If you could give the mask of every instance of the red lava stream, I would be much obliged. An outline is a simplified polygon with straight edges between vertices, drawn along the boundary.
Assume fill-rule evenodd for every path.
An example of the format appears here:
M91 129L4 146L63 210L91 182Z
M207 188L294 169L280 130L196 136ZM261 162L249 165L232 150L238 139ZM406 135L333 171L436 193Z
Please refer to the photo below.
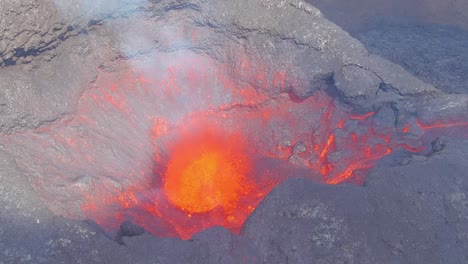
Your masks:
M286 71L273 72L259 62L253 63L242 55L234 68L190 52L177 52L170 55L161 54L153 61L166 61L166 65L155 64L143 70L129 68L118 73L100 73L95 88L86 90L79 102L78 111L72 119L27 133L12 135L11 142L23 146L24 153L33 153L23 161L37 164L42 175L33 181L33 186L56 214L79 219L91 218L109 232L117 231L123 221L129 220L157 236L187 239L197 232L215 226L223 226L238 234L247 217L270 191L286 178L296 176L279 169L259 170L258 162L263 158L281 161L291 167L309 171L310 179L328 184L347 182L362 183L368 170L382 158L400 148L413 152L424 152L423 134L430 130L468 126L467 122L424 124L415 118L396 128L391 124L379 123L378 111L358 115L351 113L323 91L318 91L302 102L294 102L289 95L288 86L298 84ZM55 193L47 186L62 183L63 194ZM70 206L69 201L75 201L80 207ZM57 194L68 199L56 200ZM241 80L255 80L255 84Z

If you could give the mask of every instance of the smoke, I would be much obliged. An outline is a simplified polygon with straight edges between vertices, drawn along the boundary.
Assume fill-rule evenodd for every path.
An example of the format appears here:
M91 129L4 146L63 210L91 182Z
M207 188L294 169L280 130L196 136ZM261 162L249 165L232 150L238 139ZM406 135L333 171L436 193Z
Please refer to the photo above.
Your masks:
M180 236L186 238L203 229L218 225L239 230L248 215L268 192L280 182L276 179L286 171L269 166L252 177L258 187L258 192L246 192L240 196L248 200L240 210L226 216L215 210L194 217L169 204L162 188L167 165L174 153L179 153L180 149L174 149L175 139L193 131L196 124L217 125L222 133L243 135L250 154L283 161L288 165L309 171L306 177L331 184L352 181L362 182L361 173L371 168L382 158L399 148L418 153L423 146L420 139L424 131L432 127L414 122L396 128L394 119L379 123L378 115L393 116L393 111L352 115L334 98L322 91L317 92L300 102L293 101L286 91L289 82L300 84L287 70L275 68L272 63L254 59L244 51L227 50L227 44L222 45L233 58L226 64L189 50L192 41L204 38L197 28L178 19L176 24L167 25L167 21L141 17L137 11L144 1L110 1L55 1L59 9L72 20L80 17L88 20L107 19L96 34L104 36L121 57L111 62L118 65L100 72L92 88L83 92L73 119L42 127L35 131L12 135L8 138L7 147L18 159L18 164L32 180L33 186L56 214L78 219L91 218L110 230L117 229L122 222L131 220L158 236ZM188 145L194 149L207 143L196 139ZM111 18L123 13L128 14L116 20ZM217 145L215 153L224 158ZM212 165L212 159L208 159L208 166ZM239 80L250 80L244 83Z
M112 48L117 49L123 57L129 58L137 55L146 53L152 50L157 42L155 39L159 34L153 30L157 28L156 21L151 21L142 18L139 15L147 2L146 0L74 0L70 1L62 0L53 0L58 11L67 22L71 25L78 25L86 29L89 29L97 24L103 29L102 32L105 32L103 37L108 39L108 42L112 44Z
M147 1L143 0L53 0L57 8L64 16L64 18L73 19L71 18L82 17L86 19L94 19L98 16L105 17L112 17L118 14L131 13L135 11L140 7Z
M193 34L191 25L187 25L182 21L175 24L167 24L167 21L157 18L148 18L142 10L150 3L146 0L54 0L56 7L68 23L73 24L85 22L85 27L90 27L89 34L99 34L99 39L106 48L118 58L122 58L120 68L130 68L136 73L141 74L148 81L168 80L153 88L158 93L168 93L167 89L183 89L184 85L175 84L176 75L180 74L184 75L188 72L200 68L206 68L202 64L212 63L202 59L189 52L180 52L176 51L189 47L193 44L187 35ZM206 108L209 104L202 98L191 96L199 91L185 91L184 96L177 97L179 107L166 108L166 113L178 120L189 111L200 110L200 106ZM219 91L211 91L215 94L219 94ZM227 102L225 99L220 101Z

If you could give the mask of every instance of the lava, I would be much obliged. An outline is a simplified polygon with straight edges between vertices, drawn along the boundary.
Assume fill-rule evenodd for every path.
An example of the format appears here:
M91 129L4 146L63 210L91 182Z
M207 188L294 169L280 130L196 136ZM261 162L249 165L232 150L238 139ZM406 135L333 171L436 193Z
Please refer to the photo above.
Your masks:
M417 120L416 122L419 127L425 130L437 129L444 128L451 128L464 127L468 126L468 122L467 121L463 121L445 122L436 122L432 124L423 124L421 121Z
M217 207L221 207L224 211L232 213L237 208L241 196L248 192L249 186L253 184L247 178L251 166L248 156L244 153L246 149L243 145L240 136L226 135L222 132L216 132L211 129L204 129L208 131L197 132L183 135L179 141L174 143L170 151L171 158L164 176L164 189L169 201L175 206L189 213L201 213L213 210Z
M467 127L466 122L424 124L414 118L395 128L395 121L380 123L379 110L367 113L353 113L322 89L299 101L294 99L289 88L302 82L294 79L287 69L277 70L267 62L254 61L241 52L231 64L224 64L189 51L178 51L173 53L148 56L145 69L127 67L116 73L100 72L94 86L83 93L74 116L29 132L11 134L4 144L18 154L18 164L31 179L34 188L54 213L76 219L93 219L109 233L116 232L123 221L131 221L157 236L189 239L193 234L214 226L223 226L238 234L248 216L273 188L289 177L304 177L327 184L338 184L344 182L362 183L366 172L382 158L397 150L419 152L424 150L423 136L427 131L452 127Z

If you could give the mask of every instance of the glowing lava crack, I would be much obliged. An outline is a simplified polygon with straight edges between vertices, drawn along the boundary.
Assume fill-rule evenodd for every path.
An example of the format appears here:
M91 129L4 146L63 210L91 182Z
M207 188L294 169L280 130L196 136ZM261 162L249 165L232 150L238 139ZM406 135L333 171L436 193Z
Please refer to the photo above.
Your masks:
M246 155L244 155L240 138L234 136L224 137L220 136L212 131L208 131L194 136L182 137L180 141L175 144L172 149L172 157L167 167L167 171L165 175L164 189L168 199L173 205L189 213L202 213L207 212L219 207L227 213L233 212L238 206L240 196L245 195L247 184L247 175L250 165Z
M301 177L328 184L347 182L362 183L368 171L382 158L399 149L412 152L427 152L429 141L424 138L447 128L465 131L468 124L465 119L448 123L424 124L415 117L409 117L395 126L395 121L383 122L390 115L385 108L360 115L353 114L335 98L320 89L299 103L291 98L289 87L301 84L286 70L277 71L260 61L253 62L241 52L236 63L225 64L189 51L179 51L169 54L155 54L146 70L129 68L118 72L100 72L94 87L86 90L81 97L76 114L71 118L22 133L16 133L4 138L2 143L17 157L17 163L29 177L34 188L55 214L75 219L93 219L109 234L116 234L123 222L130 221L158 237L177 237L188 239L202 230L220 225L235 233L239 233L246 219L268 193L280 183L290 177ZM240 80L256 80L255 85L246 83Z

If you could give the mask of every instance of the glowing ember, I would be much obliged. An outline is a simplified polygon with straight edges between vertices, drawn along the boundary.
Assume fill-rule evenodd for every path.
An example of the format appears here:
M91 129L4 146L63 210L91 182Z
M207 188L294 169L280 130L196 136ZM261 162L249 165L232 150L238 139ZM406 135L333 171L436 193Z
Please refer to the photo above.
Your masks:
M242 142L239 137L222 135L220 132L216 133L213 131L204 131L195 135L183 135L179 142L173 144L171 154L171 159L168 164L164 182L164 188L169 201L178 208L190 213L201 213L213 210L217 207L221 207L224 211L231 212L237 208L240 197L245 194L244 188L247 189L248 184L247 175L250 165L246 155L243 152Z

